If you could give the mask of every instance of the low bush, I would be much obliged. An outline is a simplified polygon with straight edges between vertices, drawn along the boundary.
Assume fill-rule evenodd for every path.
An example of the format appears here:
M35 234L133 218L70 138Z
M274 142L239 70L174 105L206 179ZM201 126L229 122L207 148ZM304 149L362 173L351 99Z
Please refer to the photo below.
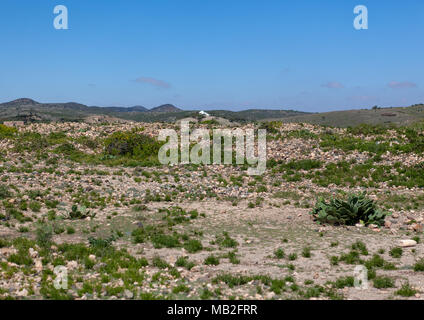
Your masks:
M5 199L11 196L12 195L8 187L5 185L0 184L0 200L1 200Z
M159 150L161 145L158 141L144 134L140 133L140 130L134 130L127 132L115 132L105 140L105 153L114 156L127 156L139 158L149 158L153 156L157 156Z
M415 263L414 267L414 271L419 272L420 272L424 271L424 258L421 258L420 260Z
M400 289L395 292L395 294L404 297L411 297L415 295L418 291L411 287L409 283L407 282L405 283L403 283Z
M394 282L394 281L392 278L384 276L377 276L373 281L374 287L380 289L387 288L391 288L395 287Z
M7 138L11 138L17 133L17 129L15 128L6 126L2 124L0 124L0 138L3 139Z

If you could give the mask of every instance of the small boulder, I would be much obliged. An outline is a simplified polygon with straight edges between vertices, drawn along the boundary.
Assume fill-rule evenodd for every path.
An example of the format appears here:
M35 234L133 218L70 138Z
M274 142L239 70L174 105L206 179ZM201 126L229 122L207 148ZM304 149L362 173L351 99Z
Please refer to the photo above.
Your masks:
M33 259L38 257L38 252L32 248L29 248L29 254L32 259L33 257Z
M133 299L134 296L133 292L129 291L131 290L126 289L123 293L124 298L127 299Z
M413 240L400 240L399 245L401 247L412 247L417 245L417 242Z
M72 270L78 268L78 262L76 261L68 261L67 265L67 269L68 268Z

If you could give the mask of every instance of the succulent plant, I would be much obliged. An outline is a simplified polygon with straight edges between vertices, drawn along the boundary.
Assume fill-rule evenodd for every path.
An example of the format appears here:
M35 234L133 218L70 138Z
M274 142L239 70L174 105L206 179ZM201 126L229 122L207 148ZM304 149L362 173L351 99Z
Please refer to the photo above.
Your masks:
M316 221L323 224L342 225L354 225L358 223L362 223L366 225L373 224L381 226L384 222L385 218L388 214L388 213L377 208L377 207L373 200L366 198L364 194L353 194L348 196L346 201L339 199L332 199L328 202L321 198L317 202L315 207L311 213Z
M88 217L93 218L95 217L96 213L93 212L91 215L89 210L88 212L85 206L81 206L79 209L77 205L73 205L71 211L68 215L67 218L73 220L80 219L84 219Z

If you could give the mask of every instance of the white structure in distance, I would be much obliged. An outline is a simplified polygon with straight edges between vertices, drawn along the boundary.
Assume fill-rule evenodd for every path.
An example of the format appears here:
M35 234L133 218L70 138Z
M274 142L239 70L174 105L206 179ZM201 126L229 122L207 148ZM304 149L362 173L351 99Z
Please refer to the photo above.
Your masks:
M199 114L203 116L208 117L211 115L209 114L208 113L204 111L200 111Z

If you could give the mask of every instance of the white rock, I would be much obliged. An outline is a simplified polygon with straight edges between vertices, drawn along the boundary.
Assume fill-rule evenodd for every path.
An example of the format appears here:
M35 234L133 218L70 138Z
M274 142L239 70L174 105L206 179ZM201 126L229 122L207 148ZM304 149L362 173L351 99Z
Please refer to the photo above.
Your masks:
M35 258L38 257L38 252L33 249L34 248L29 248L29 254L31 258Z
M404 247L412 247L416 245L417 243L416 241L412 240L400 240L399 245L399 246Z
M123 294L126 299L131 299L135 296L134 295L130 290L126 289Z
M43 267L41 259L37 259L35 262L35 268L37 272L41 272L43 269Z
M27 289L23 289L23 290L17 292L17 296L23 297L28 295L28 293Z
M76 261L69 261L67 264L67 268L72 269L76 269L78 266L78 262Z

